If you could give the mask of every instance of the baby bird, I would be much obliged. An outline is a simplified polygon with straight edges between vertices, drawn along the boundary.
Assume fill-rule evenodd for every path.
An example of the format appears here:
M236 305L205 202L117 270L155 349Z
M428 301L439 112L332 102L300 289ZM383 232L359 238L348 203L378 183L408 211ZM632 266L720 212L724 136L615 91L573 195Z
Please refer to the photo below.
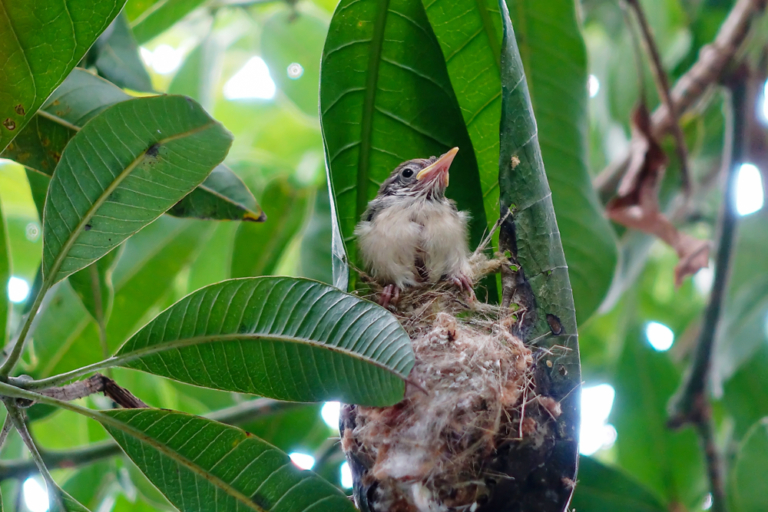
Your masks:
M378 301L384 308L391 302L396 303L401 290L421 282L437 283L442 280L451 281L474 298L469 260L468 235L467 228L469 214L457 210L455 202L444 197L449 181L449 168L459 148L454 148L438 158L414 159L400 164L382 184L377 196L369 204L355 232L365 266L375 280L385 287Z

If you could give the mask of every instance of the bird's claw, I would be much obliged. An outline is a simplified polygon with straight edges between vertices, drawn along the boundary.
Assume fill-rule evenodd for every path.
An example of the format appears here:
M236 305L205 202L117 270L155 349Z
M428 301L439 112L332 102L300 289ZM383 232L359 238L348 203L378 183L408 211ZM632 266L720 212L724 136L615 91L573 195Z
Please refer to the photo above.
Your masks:
M395 304L398 302L400 294L400 290L394 283L389 285L385 286L379 298L379 304L383 307L388 307L390 303Z
M459 289L466 292L471 302L475 300L475 296L473 288L473 282L467 275L463 274L459 274L452 277L451 280Z

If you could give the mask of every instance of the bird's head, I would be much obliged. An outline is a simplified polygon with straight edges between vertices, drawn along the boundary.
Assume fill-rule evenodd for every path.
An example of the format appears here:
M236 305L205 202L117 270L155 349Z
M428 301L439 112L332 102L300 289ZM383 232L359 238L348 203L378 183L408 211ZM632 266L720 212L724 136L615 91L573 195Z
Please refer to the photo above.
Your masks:
M429 199L442 199L449 182L449 168L459 148L455 147L438 158L433 156L427 159L413 159L402 163L392 172L388 179L383 182L379 191L379 196L424 196Z

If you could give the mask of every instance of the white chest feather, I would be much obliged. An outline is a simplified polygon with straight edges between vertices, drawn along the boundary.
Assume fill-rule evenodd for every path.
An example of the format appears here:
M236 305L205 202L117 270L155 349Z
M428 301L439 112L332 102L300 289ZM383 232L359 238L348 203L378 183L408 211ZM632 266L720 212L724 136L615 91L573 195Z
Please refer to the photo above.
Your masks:
M376 280L384 284L394 284L401 288L415 284L421 280L417 262L421 262L430 282L435 282L445 275L450 277L469 273L467 231L468 214L457 211L448 204L416 198L403 200L401 204L391 205L377 213L371 221L362 221L355 231L363 258L369 271Z

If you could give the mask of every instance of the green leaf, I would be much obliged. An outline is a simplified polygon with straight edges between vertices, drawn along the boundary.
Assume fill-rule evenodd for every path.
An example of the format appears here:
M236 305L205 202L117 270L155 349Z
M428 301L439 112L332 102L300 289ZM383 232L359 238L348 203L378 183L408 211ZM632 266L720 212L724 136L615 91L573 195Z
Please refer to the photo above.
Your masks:
M235 427L228 426L203 418L165 410L142 409L111 411L99 414L99 419L125 452L179 510L194 510L200 512L250 510L262 512L299 512L311 510L315 512L354 512L354 506L338 489L311 472L298 470L290 461L288 456L271 445Z
M498 171L499 161L499 139L488 134L494 134L498 129L501 117L501 79L500 75L501 31L502 23L497 0L423 0L427 15L442 50L449 77L457 98L476 155L488 226L490 229L499 217Z
M618 260L618 252L613 230L604 215L591 181L588 169L587 135L589 127L587 84L588 73L586 49L578 19L577 4L572 0L555 0L544 2L533 0L507 0L530 90L531 102L538 127L538 141L552 194L552 200L568 268L578 324L582 324L596 311L608 292Z
M9 333L10 304L7 292L8 284L12 274L11 265L10 240L8 236L4 213L0 202L0 343L5 344Z
M225 165L220 164L210 173L203 183L171 208L167 213L173 216L220 220L238 220L260 222L266 221L266 217L257 203L253 195L240 178Z
M762 418L768 416L768 371L768 346L764 341L756 353L747 360L724 386L724 396L722 402L733 421L734 437L738 439L743 438L751 427Z
M401 400L404 392L404 382L414 362L409 338L394 316L379 306L344 293L335 288L310 280L281 277L263 277L231 280L199 289L167 309L128 340L108 363L141 370L199 386L260 395L284 400L301 401L340 400L347 402L378 406L391 405Z
M616 442L617 464L663 500L666 504L677 503L688 505L698 502L706 492L704 462L695 431L691 429L676 431L667 428L667 402L676 389L681 376L665 353L655 352L646 341L639 327L635 326L626 336L623 350L612 378L616 393L610 421L616 427L618 434Z
M323 186L316 193L314 209L304 233L301 243L300 258L302 276L330 284L333 284L332 267L332 224L330 199L327 186Z
M668 510L652 493L619 470L605 465L590 457L581 456L579 466L579 480L570 507L578 511L601 512L664 512Z
M203 181L213 168L224 159L231 143L231 135L207 115L201 107L189 99L177 96L162 96L130 100L114 105L92 120L75 136L65 150L50 185L45 207L43 273L47 282L53 283L86 266L101 257L159 216Z
M323 54L320 99L322 124L336 216L341 236L349 261L359 268L363 268L355 247L353 231L369 201L376 195L380 184L398 164L409 159L442 154L455 145L461 148L451 168L452 185L447 190L448 196L457 201L459 208L472 213L471 240L474 247L479 242L487 226L476 157L446 70L441 50L430 25L420 0L342 0L333 16Z
M64 510L67 512L90 512L88 509L61 489L58 489L61 495ZM51 510L55 511L60 508L52 504Z
M276 83L279 91L283 93L306 114L314 118L318 112L318 89L320 74L320 64L322 48L328 29L328 22L308 12L297 11L294 7L286 7L268 19L264 25L261 38L262 56L272 72L271 76Z
M503 24L503 37L501 54L502 108L500 132L499 186L503 216L509 208L513 215L502 224L500 235L500 250L511 252L528 286L521 286L514 292L525 296L524 305L531 305L534 310L530 329L524 328L528 340L534 339L538 347L566 347L550 370L543 370L550 396L561 403L563 413L557 419L556 445L568 462L558 461L564 478L575 479L578 446L574 441L579 420L579 389L581 382L577 325L567 266L565 261L550 191L539 146L536 126L524 71L513 28L504 1L499 0ZM558 492L558 506L564 507L573 492L553 475L550 486ZM505 283L505 296L512 291L509 283Z
M196 47L188 54L179 70L175 74L168 88L169 94L178 94L191 97L197 101L208 111L213 111L214 96L221 71L222 49L217 40L209 35Z
M131 26L135 39L141 45L159 35L205 2L207 0L156 0L152 5L133 18L129 12L128 16L131 21Z
M13 142L1 153L0 157L14 160L28 168L51 177L68 142L85 123L113 104L127 100L130 96L107 81L81 69L74 69L64 82L59 86Z
M114 288L112 284L112 271L119 251L112 251L102 258L83 269L69 276L69 281L72 288L78 296L86 310L101 329L105 329L109 316L114 295Z
M290 242L299 231L307 215L309 191L292 186L287 179L279 178L269 183L262 195L263 212L271 216L268 221L262 224L244 223L239 226L235 238L232 257L231 272L232 277L247 277L272 274L279 263L282 255Z
M768 418L764 418L753 426L739 447L732 469L728 483L728 495L731 502L731 511L736 512L763 512L768 505L764 484L764 476L768 470Z
M48 97L64 80L101 33L106 29L123 7L125 0L115 0L108 2L94 2L90 0L70 0L66 2L52 2L48 0L31 0L23 2L0 2L0 47L4 50L3 79L0 83L0 151L4 149L24 127Z
M153 91L151 80L139 56L139 49L129 26L125 14L120 14L96 42L92 51L96 52L96 56L94 64L100 75L104 77L120 87L140 91Z

